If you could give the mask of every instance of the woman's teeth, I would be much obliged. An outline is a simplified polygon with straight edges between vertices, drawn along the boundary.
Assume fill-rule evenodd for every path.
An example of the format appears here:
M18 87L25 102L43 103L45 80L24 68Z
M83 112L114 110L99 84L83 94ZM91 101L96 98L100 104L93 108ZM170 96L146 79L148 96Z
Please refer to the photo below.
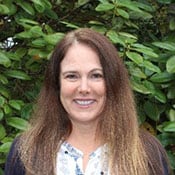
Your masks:
M76 100L76 103L80 105L89 105L94 102L93 101L93 100Z

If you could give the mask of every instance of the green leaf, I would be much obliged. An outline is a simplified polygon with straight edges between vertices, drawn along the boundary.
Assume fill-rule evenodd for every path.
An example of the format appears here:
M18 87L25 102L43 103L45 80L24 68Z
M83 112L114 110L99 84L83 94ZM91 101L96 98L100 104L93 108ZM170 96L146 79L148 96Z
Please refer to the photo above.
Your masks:
M60 32L52 34L46 35L44 36L44 40L48 43L54 45L56 45L64 36L64 34L62 33L58 33Z
M169 28L171 30L175 30L175 19L173 18L170 19Z
M166 68L167 72L171 73L175 73L175 56L173 56L169 59L168 60L166 64Z
M131 52L127 51L126 53L127 57L131 59L131 60L137 64L138 64L138 65L143 63L143 57L139 54L135 52Z
M32 2L36 4L44 7L45 6L44 2L43 2L40 0L31 0Z
M41 2L43 3L46 8L51 9L52 8L52 4L51 4L50 0L42 0Z
M133 11L132 11L128 14L130 14L130 19L135 20L143 19L144 20L149 20L154 17L149 13L144 11L137 12L137 13Z
M4 97L9 98L10 94L8 90L3 86L0 86L0 95L1 93Z
M168 89L167 98L170 99L175 99L175 87L173 86Z
M137 2L135 1L133 2L135 5L136 6L139 8L149 12L155 12L155 10L153 6L146 4L142 2Z
M7 143L2 143L4 144L0 145L0 152L3 153L8 153L10 149L12 142L5 142Z
M173 1L171 0L157 0L157 2L164 4L169 4Z
M157 103L151 103L150 101L146 101L148 102L145 102L144 106L144 110L146 114L147 114L149 118L155 121L158 121L160 116L160 113L158 108L156 104Z
M163 72L161 73L157 73L152 76L151 76L150 80L153 82L158 83L165 83L170 81L174 79L175 79L175 76L174 75L167 72Z
M17 22L17 23L25 28L25 30L29 30L33 27L35 26L39 26L39 23L38 22L31 19L26 19L26 18L22 16L23 17L21 17L15 21Z
M75 24L64 21L60 21L61 23L66 25L66 27L69 27L74 29L78 29L80 27L76 25Z
M160 73L161 72L160 68L149 61L145 60L144 60L142 64L143 67L147 68L147 69L152 71L155 72Z
M31 114L33 110L33 104L25 104L21 110L21 117L28 120L31 115Z
M43 47L47 44L46 42L43 38L40 38L36 39L32 41L32 45L35 47L40 47L38 48Z
M43 28L45 32L45 33L50 34L52 34L54 32L51 26L50 26L46 24L43 26Z
M31 0L34 4L35 9L40 13L43 13L46 8L44 1L38 0Z
M40 13L44 13L45 9L45 7L37 4L34 4L35 9Z
M29 31L25 31L23 32L22 32L15 34L15 37L21 39L29 39L33 37L32 33Z
M90 27L92 28L91 29L96 31L102 34L105 34L107 31L106 27L101 25L94 25Z
M148 56L157 58L159 56L157 54L150 50L142 48L132 48L132 50L134 50L138 52L145 54L143 55L148 55Z
M27 48L20 48L22 47L18 48L15 52L15 53L19 59L20 61L22 57L23 58L27 52L28 51Z
M0 140L4 138L6 135L6 131L3 125L1 123L0 126Z
M32 26L37 25L38 25L40 24L36 21L29 19L24 18L20 18L19 21L19 23L23 23L28 24Z
M97 26L95 25L99 26L103 26L106 25L102 22L94 20L91 20L87 23L89 24L94 25Z
M156 90L154 84L147 80L145 80L144 82L143 80L143 85L152 93L150 94L154 94Z
M10 12L10 10L6 5L0 4L0 14L9 14Z
M12 0L3 0L4 5L6 5L9 10L8 16L9 15L14 15L16 13L17 9L16 4L15 6L12 2ZM0 9L0 11L1 11L1 10Z
M174 121L175 123L175 110L174 109L170 109L169 114L170 121Z
M131 38L137 40L137 37L129 33L123 32L118 32L118 34L127 38Z
M3 111L2 110L1 108L0 111L0 121L3 119L4 115Z
M163 49L171 51L175 51L175 43L171 42L155 42L151 43L155 46L156 46Z
M8 58L5 52L1 51L0 52L0 65L2 65L8 68L9 66L10 68L11 62L9 58Z
M13 133L12 135L4 137L1 141L3 143L9 142L13 142L14 138L14 137Z
M49 53L46 51L44 51L40 49L29 49L28 51L28 55L32 56L34 58L32 60L28 60L26 63L26 66L29 70L30 68L30 64L32 61L32 63L36 60L38 60L42 58L47 58L47 57Z
M167 101L166 95L161 91L158 89L156 89L154 94L153 94L157 100L158 100L162 103L166 103Z
M4 107L3 106L5 103L5 98L2 96L0 96L0 107Z
M147 77L142 71L140 68L136 67L132 67L130 68L129 69L129 70L132 76L138 77L141 78L146 79Z
M175 145L175 134L173 133L163 133L157 136L159 140L160 140L164 147L168 146L169 145Z
M20 0L18 0L17 3L21 8L29 14L33 16L35 15L35 12L31 4L27 2Z
M133 47L147 50L152 51L153 51L152 48L151 48L139 43L135 43L131 45L133 46Z
M147 88L154 97L162 103L166 103L167 99L166 100L166 96L163 92L156 88L154 84L149 81L145 80L144 82L143 80L143 85Z
M10 105L5 104L3 108L5 114L11 114L12 113L12 109L8 106Z
M17 54L12 51L11 53L10 50L7 54L7 55L12 62L15 61L20 61L20 57L19 59L18 55L15 55Z
M56 20L58 19L58 17L57 13L52 10L48 8L46 8L44 12L45 15L50 18Z
M140 93L143 94L150 94L150 92L143 84L135 82L136 81L132 81L131 84L134 91L135 89L135 91Z
M126 0L119 0L117 4L117 5L121 7L125 7L136 12L142 12L133 2Z
M128 43L131 44L136 42L137 41L137 37L129 33L125 32L118 32L118 36L119 34L118 38L120 38L125 44L126 42L128 46Z
M100 3L95 9L95 10L100 12L101 11L108 11L114 9L115 6L113 4L105 2L106 3Z
M27 129L28 126L28 122L25 120L21 118L17 117L10 117L6 119L8 125L18 129L20 130L24 130L23 131Z
M1 159L0 157L0 164L5 164L6 162L6 160L4 156L3 155ZM3 175L4 172L2 168L0 166L0 175Z
M75 3L75 7L78 8L83 5L84 5L90 1L91 0L77 0L79 1Z
M125 10L118 8L117 11L118 15L122 16L124 18L129 19L129 15Z
M4 72L5 74L6 75L13 78L24 80L31 80L30 76L25 73L25 72L17 70L8 70Z
M149 56L152 57L158 58L157 57L159 56L151 49L153 48L150 48L141 44L135 43L131 45L133 47L131 49L139 52Z
M21 108L24 104L22 100L9 100L9 105L15 109L17 110L21 110Z
M165 122L163 126L163 130L166 132L175 132L175 122L173 121L174 122L169 121L171 122Z
M44 35L44 34L41 27L39 26L35 26L31 28L30 31L33 37L39 37Z
M107 32L107 37L109 37L109 38L114 44L118 43L124 46L125 46L125 42L124 44L123 40L120 39L118 34L113 30L111 30Z
M140 125L145 122L146 118L146 115L143 114L143 112L138 112L138 119L139 125Z

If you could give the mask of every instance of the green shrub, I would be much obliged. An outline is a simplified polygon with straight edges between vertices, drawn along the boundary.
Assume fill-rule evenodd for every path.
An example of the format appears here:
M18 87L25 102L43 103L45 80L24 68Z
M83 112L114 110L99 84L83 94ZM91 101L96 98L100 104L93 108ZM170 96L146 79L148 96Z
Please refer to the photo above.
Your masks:
M34 103L42 83L44 70L50 55L56 43L63 37L65 32L80 27L89 27L102 33L108 37L116 46L128 69L131 79L131 85L135 93L139 117L140 125L148 130L158 137L166 149L171 162L172 168L175 169L175 69L175 11L174 13L175 4L170 0L138 0L134 1L128 0L99 0L94 1L86 0L79 0L71 2L58 0L56 1L42 0L44 1L36 0L27 1L17 0L4 0L0 2L0 13L2 17L0 23L0 89L0 174L2 174L7 153L14 138L18 134L27 128L28 120L34 107Z

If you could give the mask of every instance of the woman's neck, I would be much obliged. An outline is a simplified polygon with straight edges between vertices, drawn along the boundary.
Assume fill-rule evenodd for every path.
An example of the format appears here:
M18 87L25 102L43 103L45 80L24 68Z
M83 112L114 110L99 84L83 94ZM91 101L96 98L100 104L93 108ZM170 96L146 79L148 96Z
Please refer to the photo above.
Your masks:
M99 136L99 132L97 132L96 127L90 126L74 125L72 129L72 131L68 138L65 140L74 147L82 151L83 155L83 170L85 171L87 164L88 163L90 154L96 150L97 148L103 144Z
M92 152L98 147L102 144L99 136L99 132L97 132L97 127L93 125L84 125L78 124L80 125L75 124L77 125L73 125L72 130L72 131L67 139L66 139L68 143L69 143L73 146L82 151L83 153L88 152Z

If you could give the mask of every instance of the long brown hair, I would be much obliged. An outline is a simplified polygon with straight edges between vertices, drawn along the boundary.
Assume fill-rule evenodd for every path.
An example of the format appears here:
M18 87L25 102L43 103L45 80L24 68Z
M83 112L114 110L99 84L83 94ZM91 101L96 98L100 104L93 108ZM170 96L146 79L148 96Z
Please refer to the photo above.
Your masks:
M133 96L129 83L127 71L122 61L118 56L116 48L112 44L105 36L90 29L78 29L67 34L58 44L55 48L52 55L45 74L45 80L38 99L37 108L34 113L31 122L31 128L21 136L19 145L21 159L25 167L28 174L46 175L55 174L55 165L56 155L63 138L67 137L71 131L71 123L60 101L60 83L59 79L60 69L60 64L68 50L75 41L86 45L93 49L98 55L103 69L106 88L106 102L102 116L98 126L101 137L105 143L107 143L109 150L109 166L111 174L126 175L150 175L163 175L163 171L160 167L160 162L155 163L150 156L151 148L147 147L145 143L152 138L139 131ZM160 146L156 147L157 151L162 150ZM155 141L156 145L159 142Z

